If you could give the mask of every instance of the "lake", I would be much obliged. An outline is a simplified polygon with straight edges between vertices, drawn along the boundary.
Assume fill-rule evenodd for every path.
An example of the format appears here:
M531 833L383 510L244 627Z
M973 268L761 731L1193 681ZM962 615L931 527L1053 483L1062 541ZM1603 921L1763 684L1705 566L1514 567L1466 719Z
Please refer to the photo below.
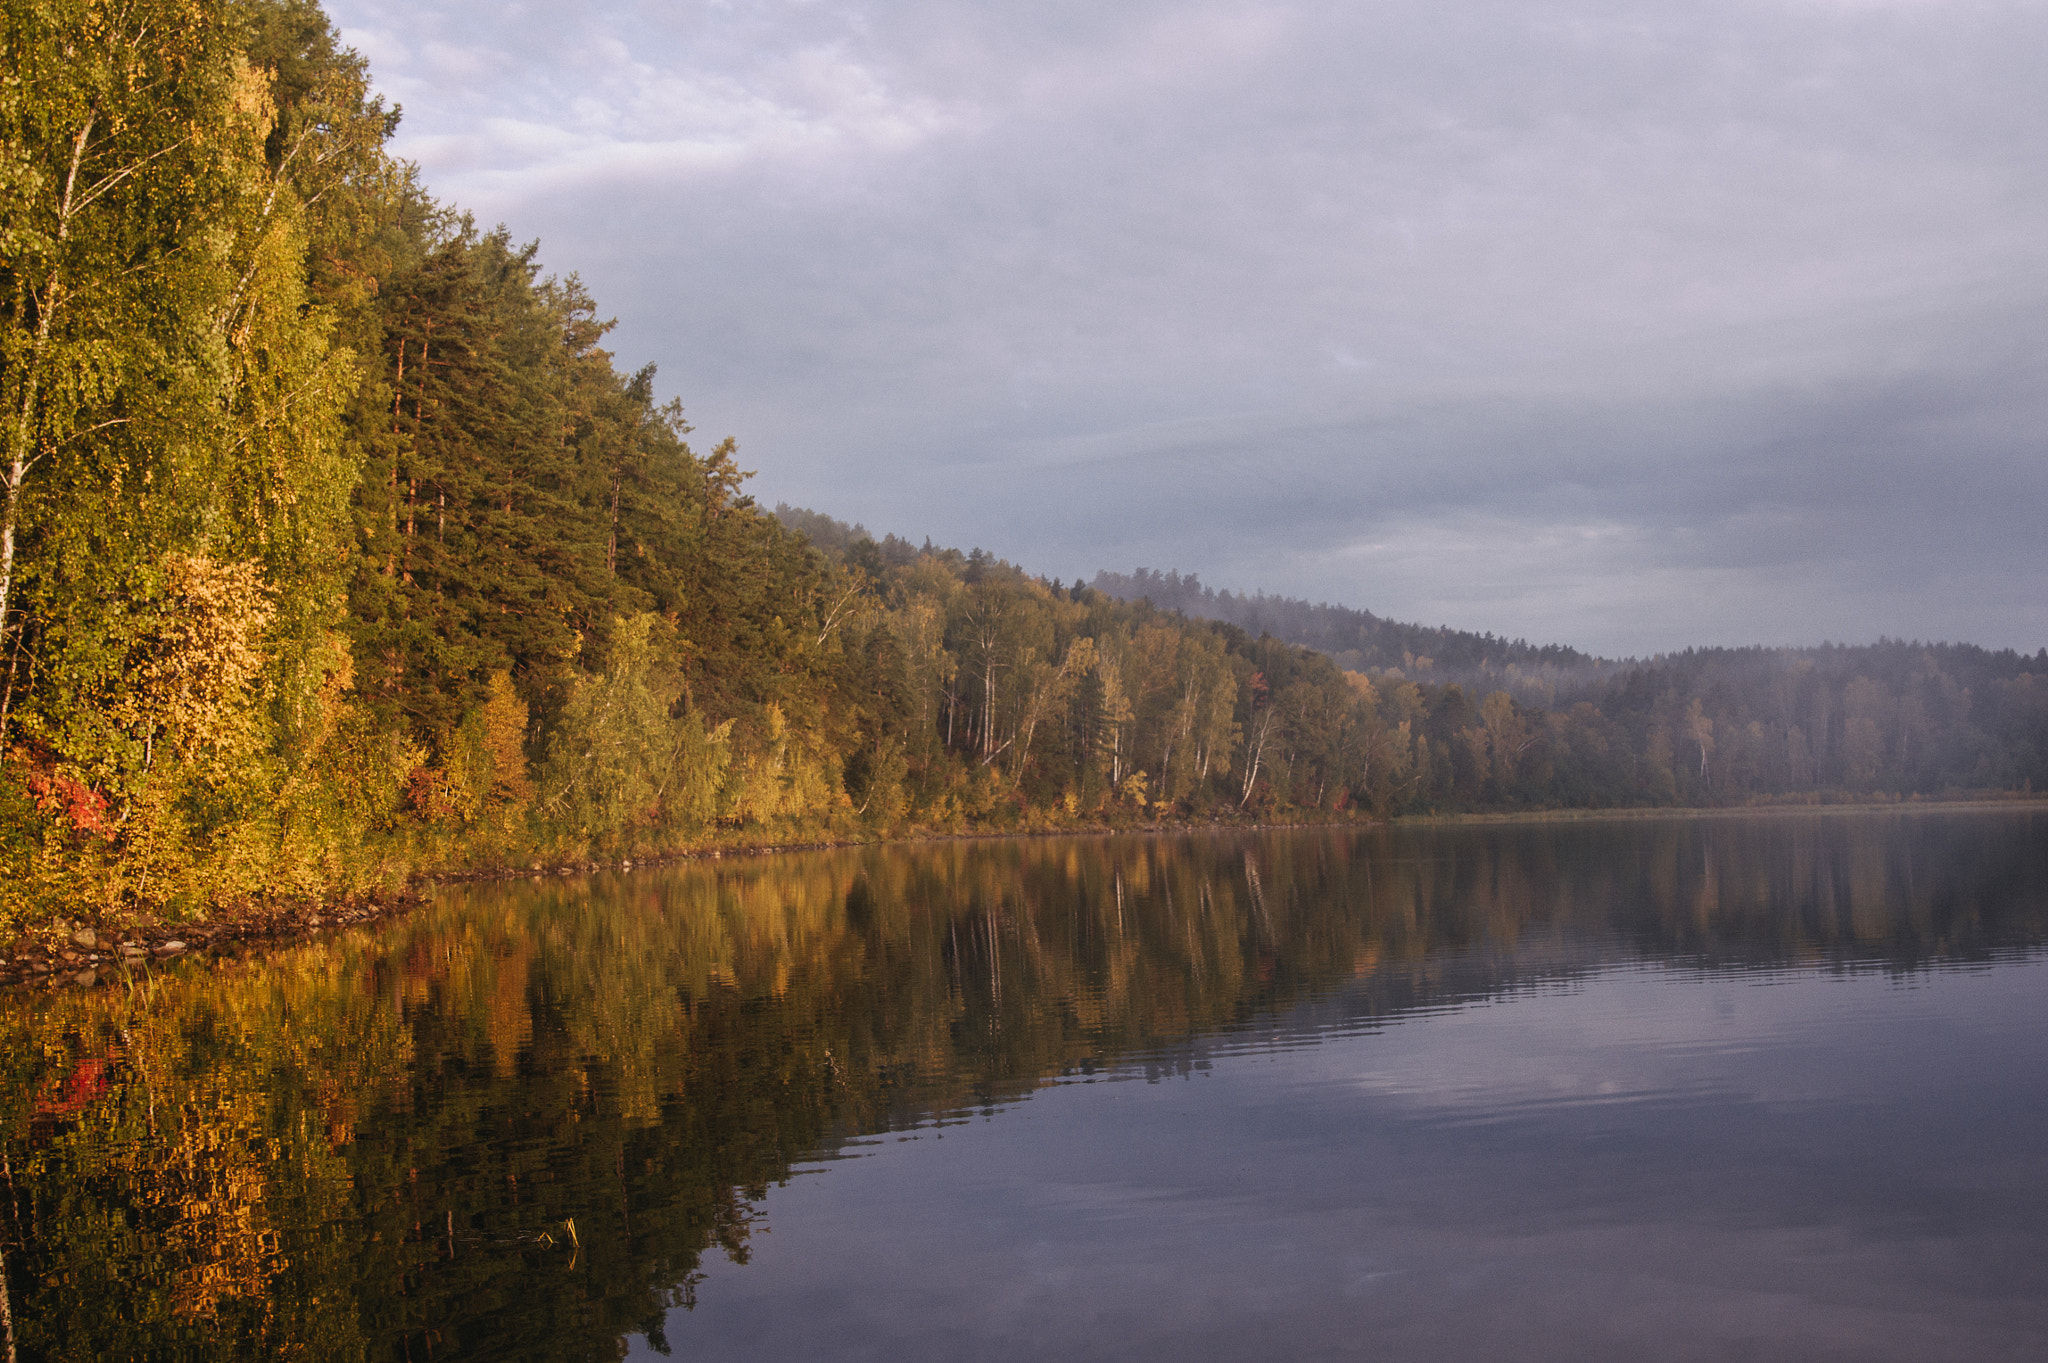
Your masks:
M453 887L403 922L243 961L188 961L108 987L0 1000L7 1302L22 1359L1558 1359L2043 1359L2048 1345L2048 808L2011 806L972 841L733 858L625 874Z

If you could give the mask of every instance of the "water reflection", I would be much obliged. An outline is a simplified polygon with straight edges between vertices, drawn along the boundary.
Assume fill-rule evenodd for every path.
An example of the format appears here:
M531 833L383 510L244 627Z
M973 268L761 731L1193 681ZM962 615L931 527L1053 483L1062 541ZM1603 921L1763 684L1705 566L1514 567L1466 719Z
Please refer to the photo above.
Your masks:
M25 1358L618 1358L629 1335L662 1344L670 1308L693 1304L710 1267L748 1262L769 1188L824 1157L874 1154L877 1133L947 1134L945 1124L1007 1108L1017 1131L1032 1091L1105 1075L1185 1076L1242 1051L1269 1052L1454 1009L1472 1040L1452 1062L1376 1036L1365 1069L1325 1047L1290 1070L1296 1081L1373 1094L1448 1130L1599 1103L1692 1103L1739 1085L1758 1095L1819 1081L1744 1062L1741 1034L1714 1041L1711 994L1669 984L1828 971L1902 981L1929 969L2034 959L2048 935L2048 816L2023 810L1986 814L1878 813L998 842L811 853L612 878L463 889L400 927L294 951L259 968L188 966L117 991L18 1002L4 1013L8 1272L16 1337ZM1477 1001L1553 997L1569 1019L1567 1047L1519 1024L1492 1026ZM1602 980L1604 1017L1571 1001L1590 979ZM1632 970L1656 1000L1614 993Z

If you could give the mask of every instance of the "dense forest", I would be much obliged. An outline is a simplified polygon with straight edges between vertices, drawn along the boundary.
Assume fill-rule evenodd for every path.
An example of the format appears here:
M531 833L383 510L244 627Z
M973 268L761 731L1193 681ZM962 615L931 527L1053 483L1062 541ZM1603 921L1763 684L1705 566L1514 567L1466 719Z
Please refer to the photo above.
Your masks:
M1068 828L1198 819L2024 789L2048 776L2048 658L1902 645L1800 656L1717 654L1606 672L1574 653L1483 640L1472 667L1500 667L1499 686L1444 681L1409 643L1392 656L1184 615L1172 605L1044 579L988 556L865 536L817 515L795 530L752 501L734 442L697 452L679 407L656 400L652 369L623 373L603 346L608 323L574 277L547 274L537 252L439 203L384 146L398 122L312 0L8 0L0 88L0 751L0 929L69 914L182 916L268 896L330 894L424 871L935 831ZM1465 637L1436 632L1446 667Z

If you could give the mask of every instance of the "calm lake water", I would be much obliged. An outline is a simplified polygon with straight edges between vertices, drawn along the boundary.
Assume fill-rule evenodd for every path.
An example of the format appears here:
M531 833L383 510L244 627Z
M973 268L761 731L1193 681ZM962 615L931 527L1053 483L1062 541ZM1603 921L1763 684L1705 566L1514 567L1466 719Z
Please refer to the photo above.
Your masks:
M402 925L291 950L261 965L185 963L128 987L0 1002L7 1286L23 1359L1320 1359L2044 1359L2048 1338L2048 809L1868 812L959 843L729 860L632 875L460 888Z

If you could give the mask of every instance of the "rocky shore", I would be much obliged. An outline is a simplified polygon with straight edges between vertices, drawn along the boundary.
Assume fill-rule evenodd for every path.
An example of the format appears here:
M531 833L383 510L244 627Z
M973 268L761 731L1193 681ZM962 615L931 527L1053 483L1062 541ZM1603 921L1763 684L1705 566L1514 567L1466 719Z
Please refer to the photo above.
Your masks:
M391 893L344 900L258 906L218 919L174 924L138 923L115 931L80 922L55 924L20 937L0 960L0 987L56 989L85 988L128 981L152 968L190 957L238 957L331 930L396 917L424 901L417 893Z

